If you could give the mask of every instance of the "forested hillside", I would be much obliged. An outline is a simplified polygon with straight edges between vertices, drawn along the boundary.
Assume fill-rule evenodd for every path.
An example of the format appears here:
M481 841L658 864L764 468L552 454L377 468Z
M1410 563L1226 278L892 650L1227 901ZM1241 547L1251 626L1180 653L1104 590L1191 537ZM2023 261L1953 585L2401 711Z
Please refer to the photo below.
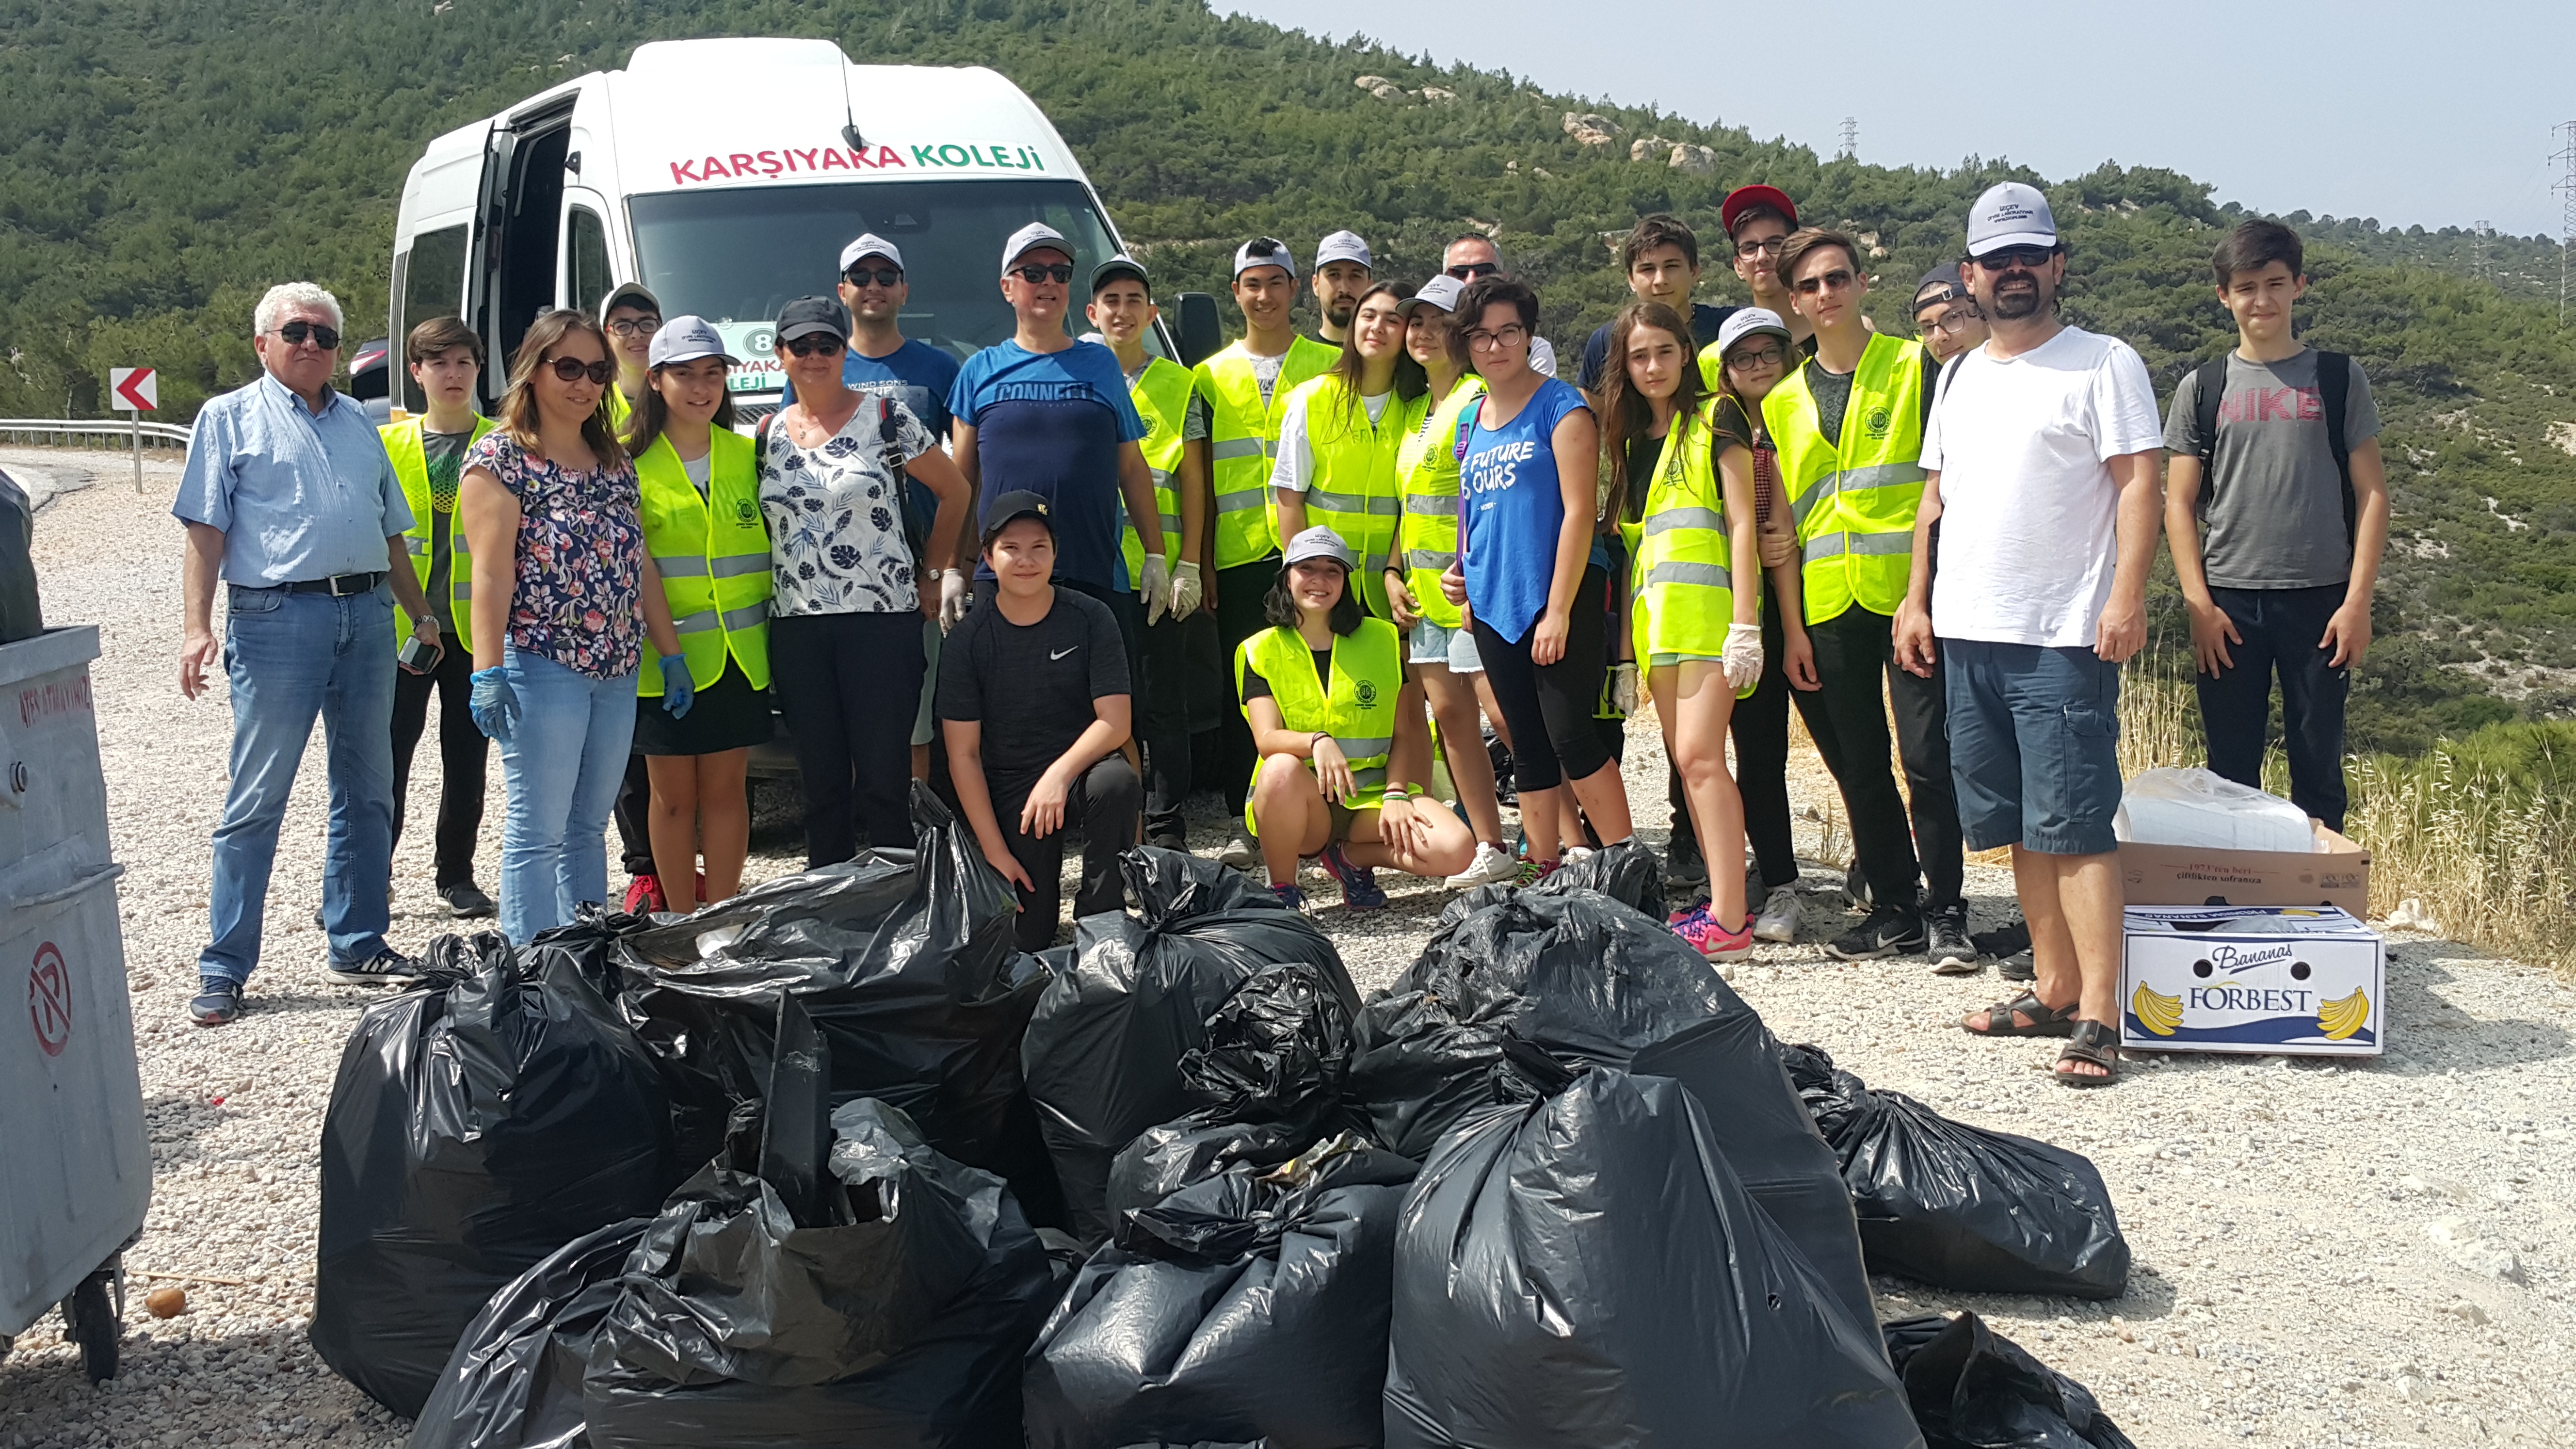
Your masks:
M163 402L180 412L251 375L247 312L270 280L309 275L340 292L360 337L382 325L392 212L405 170L427 138L581 71L613 67L641 40L713 34L824 35L861 61L991 64L1044 105L1100 186L1124 232L1173 284L1218 287L1225 253L1242 236L1275 232L1299 246L1343 224L1367 233L1391 272L1420 277L1463 226L1488 227L1546 298L1548 331L1570 343L1624 295L1606 240L1645 210L1672 209L1713 233L1718 198L1748 179L1783 185L1814 220L1849 224L1874 248L1881 324L1901 331L1914 277L1958 248L1969 197L2008 175L2047 184L2074 251L2068 315L2136 343L2165 387L2231 336L2207 282L2206 253L2233 211L2212 206L2207 187L2168 170L2113 166L2055 182L1996 160L1945 172L1865 166L1669 115L1544 94L1501 73L1428 66L1379 48L1320 41L1175 0L369 0L0 0L0 414L98 413L106 366L145 357L164 367ZM2554 256L2538 239L2492 239L2480 280L2476 242L2463 227L2434 232L2296 215L2312 234L2310 317L2318 343L2359 355L2379 387L2398 514L2381 630L2355 711L2356 744L2407 751L2498 718L2576 714L2576 342L2556 322ZM1731 119L1763 125L1756 88ZM1712 266L1711 297L1727 300L1734 282Z

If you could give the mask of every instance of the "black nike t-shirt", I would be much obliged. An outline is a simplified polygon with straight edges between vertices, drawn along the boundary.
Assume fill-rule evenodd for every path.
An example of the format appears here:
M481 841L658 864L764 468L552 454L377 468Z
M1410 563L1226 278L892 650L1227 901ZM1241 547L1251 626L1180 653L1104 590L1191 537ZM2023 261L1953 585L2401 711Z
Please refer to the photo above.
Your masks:
M1015 795L1029 786L1074 744L1096 717L1094 699L1131 693L1124 642L1107 606L1073 589L1057 586L1049 613L1036 624L1019 627L1002 615L998 600L977 605L943 642L935 701L939 719L981 722L981 761L990 791L998 797Z

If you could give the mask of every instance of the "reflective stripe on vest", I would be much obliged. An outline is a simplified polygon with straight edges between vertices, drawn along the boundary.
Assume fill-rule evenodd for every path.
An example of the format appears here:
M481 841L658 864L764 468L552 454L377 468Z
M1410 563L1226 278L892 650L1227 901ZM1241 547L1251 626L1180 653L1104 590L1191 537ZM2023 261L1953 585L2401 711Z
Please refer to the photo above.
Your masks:
M1805 366L1793 370L1763 401L1766 429L1776 445L1782 492L1788 500L1801 546L1805 618L1810 625L1828 621L1856 606L1892 616L1904 599L1910 569L1911 537L1922 490L1923 350L1920 343L1873 334L1853 378L1838 445L1826 442Z
M1652 478L1641 523L1633 528L1631 627L1637 660L1645 664L1721 656L1735 611L1732 575L1733 539L1713 450L1717 400L1710 399L1676 422L1667 435Z
M1131 390L1131 398L1148 430L1139 445L1152 476L1167 563L1179 558L1182 540L1179 502L1174 483L1185 452L1184 429L1193 389L1193 373L1166 358L1150 358ZM1144 554L1140 532L1126 514L1122 495L1121 549L1131 590L1141 583Z
M1329 374L1301 385L1306 439L1313 468L1304 500L1308 525L1331 527L1359 557L1360 566L1352 583L1370 615L1389 617L1384 572L1396 546L1403 509L1397 461L1411 407L1390 394L1376 423L1371 423L1364 404L1336 377Z
M1286 728L1300 732L1325 731L1339 745L1353 772L1355 792L1339 803L1351 809L1375 808L1381 803L1398 715L1397 702L1403 681L1402 635L1386 620L1366 617L1351 635L1337 637L1332 648L1330 695L1317 678L1311 650L1295 628L1272 627L1244 641L1232 662L1238 704L1249 721L1249 708L1242 698L1246 665L1267 679ZM1246 829L1259 832L1247 798Z
M1257 561L1279 551L1268 487L1282 409L1289 392L1332 367L1336 350L1301 334L1293 340L1265 404L1248 349L1239 341L1200 363L1194 371L1196 390L1209 406L1215 567L1223 569Z
M709 490L700 495L666 436L660 437L635 460L647 550L653 556L693 682L703 690L722 678L729 656L755 689L769 685L766 623L773 582L768 535L758 502L757 466L753 441L724 428L713 432ZM659 670L646 669L638 675L638 694L657 698L662 691Z
M379 426L379 433L414 519L405 536L407 551L419 582L425 590L433 565L433 502L427 470L425 445L426 417L415 417ZM471 558L459 512L450 516L449 541L450 617L464 646L470 650ZM393 612L397 644L414 630L413 622L399 608ZM494 421L477 416L470 431L469 447L496 427Z
M1462 626L1464 613L1441 594L1440 575L1457 561L1457 515L1459 503L1459 468L1455 450L1458 419L1485 393L1481 379L1465 376L1435 407L1427 395L1412 401L1407 410L1404 436L1397 453L1397 469L1403 497L1398 544L1417 612L1432 623L1453 630Z

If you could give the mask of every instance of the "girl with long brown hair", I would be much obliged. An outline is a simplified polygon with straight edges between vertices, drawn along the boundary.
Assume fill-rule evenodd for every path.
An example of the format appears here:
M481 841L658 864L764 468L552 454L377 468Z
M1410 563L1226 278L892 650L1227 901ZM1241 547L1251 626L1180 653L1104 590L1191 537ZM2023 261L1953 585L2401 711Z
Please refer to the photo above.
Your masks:
M1348 584L1371 617L1390 618L1384 575L1395 546L1403 501L1395 458L1403 439L1405 407L1427 387L1422 367L1406 352L1402 286L1380 281L1361 294L1335 363L1326 373L1299 385L1283 403L1277 459L1270 483L1280 538L1294 538L1310 526L1330 526L1360 560Z

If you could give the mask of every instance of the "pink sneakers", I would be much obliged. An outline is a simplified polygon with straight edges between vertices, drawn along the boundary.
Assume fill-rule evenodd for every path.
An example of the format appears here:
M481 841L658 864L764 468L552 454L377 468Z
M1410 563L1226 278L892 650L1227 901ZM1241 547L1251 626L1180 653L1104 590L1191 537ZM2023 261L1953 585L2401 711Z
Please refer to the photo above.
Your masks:
M1701 903L1672 922L1673 931L1706 958L1715 961L1730 962L1748 959L1753 952L1754 940L1749 920L1730 930L1719 925L1710 914L1707 903Z

